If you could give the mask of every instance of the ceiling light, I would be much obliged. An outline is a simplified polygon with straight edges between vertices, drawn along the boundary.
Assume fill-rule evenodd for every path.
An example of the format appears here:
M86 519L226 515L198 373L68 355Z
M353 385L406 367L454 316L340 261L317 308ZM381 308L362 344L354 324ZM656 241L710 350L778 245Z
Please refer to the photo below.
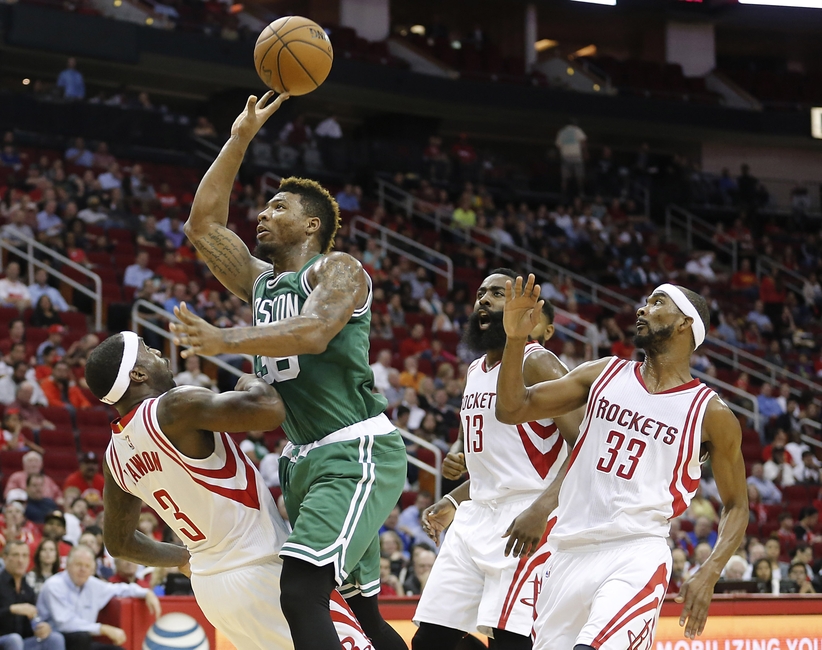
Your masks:
M822 0L738 0L740 4L785 7L802 8L822 8Z
M22 80L22 84L25 86L26 86L30 85L31 81L29 78L25 78Z
M811 109L812 130L812 137L818 139L822 139L822 107L816 107Z
M614 6L617 4L617 0L572 0L576 2L581 2L595 4Z
M426 32L425 26L418 24L414 25L410 28L410 32L414 34L419 34L417 35L425 36Z
M595 56L597 53L597 47L592 44L579 49L568 57L571 59L582 57Z
M572 76L576 73L575 72L574 68L569 66L566 71L566 72L568 76Z
M535 50L539 52L542 52L557 46L559 42L554 40L548 39L541 39L534 44Z

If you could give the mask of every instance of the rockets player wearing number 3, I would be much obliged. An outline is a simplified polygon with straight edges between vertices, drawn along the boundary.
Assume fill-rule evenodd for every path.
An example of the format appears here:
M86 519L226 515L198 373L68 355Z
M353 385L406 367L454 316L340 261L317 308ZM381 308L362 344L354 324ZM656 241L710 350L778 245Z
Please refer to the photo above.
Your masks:
M583 364L562 378L526 387L521 367L527 337L540 315L539 287L532 276L507 283L504 322L507 339L498 380L496 414L499 421L512 424L561 415L585 405L585 416L559 492L559 505L548 522L547 548L551 553L543 568L544 581L537 605L534 650L650 649L660 608L671 574L671 555L666 543L670 520L685 511L699 484L702 452L709 454L723 507L717 542L706 563L684 584L676 601L684 604L680 620L686 637L693 639L703 631L715 583L744 536L749 517L739 421L717 395L690 375L690 355L703 341L710 322L706 301L693 291L666 283L657 288L637 311L636 345L647 355L642 363L611 357Z

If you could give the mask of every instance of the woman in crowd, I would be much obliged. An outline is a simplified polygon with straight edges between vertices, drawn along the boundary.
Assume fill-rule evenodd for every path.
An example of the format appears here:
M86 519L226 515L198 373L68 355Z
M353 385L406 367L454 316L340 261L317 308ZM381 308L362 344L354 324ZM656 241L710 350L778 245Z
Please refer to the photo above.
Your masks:
M31 586L35 593L39 595L42 586L46 579L61 571L60 560L56 543L49 539L44 539L36 549L33 560L33 568L25 576L27 583Z
M44 328L55 324L62 325L62 320L59 314L54 308L51 300L46 294L42 294L35 307L31 317L30 323L32 327Z

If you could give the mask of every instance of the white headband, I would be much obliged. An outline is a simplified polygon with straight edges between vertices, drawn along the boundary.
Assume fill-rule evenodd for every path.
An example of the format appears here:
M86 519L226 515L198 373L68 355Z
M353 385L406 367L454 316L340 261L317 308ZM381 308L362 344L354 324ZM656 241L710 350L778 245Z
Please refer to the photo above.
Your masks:
M661 285L655 289L653 293L660 292L666 294L684 314L692 319L692 330L696 350L704 341L706 332L704 324L695 307L680 289L674 285L666 283Z
M138 350L139 338L137 334L131 331L123 331L122 334L124 341L124 349L117 376L115 381L108 393L100 400L107 404L115 404L122 398L130 385L130 373L134 366L137 358Z

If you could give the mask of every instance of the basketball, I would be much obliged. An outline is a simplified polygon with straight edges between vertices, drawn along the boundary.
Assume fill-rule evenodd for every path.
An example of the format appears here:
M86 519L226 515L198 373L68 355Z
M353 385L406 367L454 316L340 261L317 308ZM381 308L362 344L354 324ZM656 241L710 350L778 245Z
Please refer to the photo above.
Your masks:
M209 650L210 646L205 631L194 618L186 614L177 612L167 614L158 619L148 631L142 645L142 650Z
M279 93L288 92L293 96L304 95L318 88L329 74L333 60L333 48L324 30L316 23L304 17L296 16L287 16L274 21L263 30L256 42L254 54L255 69L262 80L268 87Z

